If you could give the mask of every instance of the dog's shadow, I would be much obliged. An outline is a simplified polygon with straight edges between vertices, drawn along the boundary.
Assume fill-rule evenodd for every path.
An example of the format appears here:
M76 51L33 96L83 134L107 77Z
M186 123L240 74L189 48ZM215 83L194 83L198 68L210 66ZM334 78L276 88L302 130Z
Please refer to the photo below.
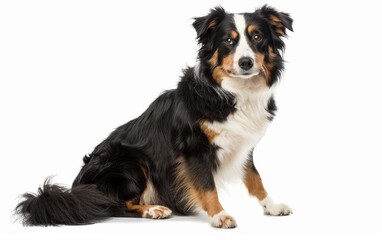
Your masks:
M106 222L111 223L113 222L118 223L143 223L149 221L159 221L180 222L188 222L203 223L207 223L210 221L207 215L201 214L196 214L198 215L186 216L182 216L174 215L167 219L160 219L156 220L143 218L123 217L113 217L106 220Z

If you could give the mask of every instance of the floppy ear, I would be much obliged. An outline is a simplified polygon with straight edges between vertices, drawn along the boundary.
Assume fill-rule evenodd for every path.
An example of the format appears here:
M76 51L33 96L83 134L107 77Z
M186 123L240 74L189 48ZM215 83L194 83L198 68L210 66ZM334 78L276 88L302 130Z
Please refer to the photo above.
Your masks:
M195 29L197 33L197 38L199 43L204 44L206 44L207 41L206 41L211 32L225 16L226 15L225 10L221 7L220 6L212 9L208 15L201 17L196 17L194 23L192 24Z
M292 26L293 20L288 13L280 12L279 12L274 8L265 5L260 9L260 13L267 18L277 35L280 36L284 37L288 34L286 34L286 29L287 29L293 32L293 28Z

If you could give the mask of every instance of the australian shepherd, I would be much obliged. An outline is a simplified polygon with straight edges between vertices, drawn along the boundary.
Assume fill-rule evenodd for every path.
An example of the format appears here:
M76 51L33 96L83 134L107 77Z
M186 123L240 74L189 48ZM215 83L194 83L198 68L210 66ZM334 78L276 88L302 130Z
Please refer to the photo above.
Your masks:
M283 69L283 59L284 43L282 38L286 36L286 29L292 31L292 20L289 14L280 12L270 6L264 6L251 13L230 14L220 7L213 8L206 16L195 18L193 23L200 48L195 66L185 69L177 88L163 92L148 108L142 115L117 128L89 154L83 158L83 165L70 190L50 182L48 178L36 194L26 193L16 208L16 212L21 215L24 225L76 225L93 223L109 217L140 217L154 219L169 218L172 214L187 215L203 210L208 214L212 226L218 228L233 228L237 226L236 220L225 211L219 200L216 183L241 179L251 195L257 198L265 213L271 215L289 215L292 211L286 204L276 204L266 192L259 174L253 163L253 149L265 133L268 126L275 116L276 106L274 98L274 90Z

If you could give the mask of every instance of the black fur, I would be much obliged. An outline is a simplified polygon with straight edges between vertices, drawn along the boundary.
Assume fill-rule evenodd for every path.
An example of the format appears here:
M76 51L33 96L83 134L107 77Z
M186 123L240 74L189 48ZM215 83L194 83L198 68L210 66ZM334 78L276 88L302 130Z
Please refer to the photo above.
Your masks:
M17 213L23 215L23 225L40 225L44 226L65 224L66 225L76 225L92 223L106 218L112 216L112 211L117 207L117 203L109 198L97 189L95 185L82 185L75 187L70 190L64 188L58 185L51 185L48 178L44 183L42 188L38 188L38 195L26 193L22 196L26 199L17 205Z
M267 108L266 110L272 115L268 117L268 118L271 122L276 114L277 108L277 107L276 103L273 96L269 99Z
M214 189L213 172L220 166L215 153L219 147L210 142L200 125L201 121L224 122L228 116L236 111L235 95L224 90L212 76L209 60L216 49L222 53L218 62L222 62L222 56L233 50L223 45L222 41L233 26L232 14L227 14L221 7L213 9L206 17L196 18L194 24L201 47L198 56L200 63L198 69L190 68L186 69L177 89L166 91L157 98L141 116L119 127L113 132L88 155L83 158L84 165L75 179L70 190L45 182L36 195L28 193L22 195L25 199L16 208L26 225L71 225L91 223L113 216L132 216L125 206L126 200L138 203L149 182L154 186L158 194L156 204L160 204L168 207L177 214L192 214L194 209L187 204L187 190L178 181L189 181L199 189L208 190ZM247 22L254 21L267 38L263 45L253 45L253 49L264 53L266 60L269 60L267 45L272 47L276 56L269 86L273 85L279 77L283 64L279 50L284 50L284 44L273 28L268 19L268 14L277 14L286 28L292 30L290 17L267 6L252 13L245 14ZM277 107L272 97L266 110L273 116ZM186 167L188 176L179 179L179 167Z
M219 44L216 38L221 38L228 31L224 31L224 27L228 25L233 26L232 15L226 13L224 9L220 7L216 7L209 12L211 13L206 16L195 18L193 25L196 30L198 42L201 44L201 47L198 54L199 59L203 60L204 59L210 59L213 53L213 50L216 49ZM215 41L211 41L212 38Z

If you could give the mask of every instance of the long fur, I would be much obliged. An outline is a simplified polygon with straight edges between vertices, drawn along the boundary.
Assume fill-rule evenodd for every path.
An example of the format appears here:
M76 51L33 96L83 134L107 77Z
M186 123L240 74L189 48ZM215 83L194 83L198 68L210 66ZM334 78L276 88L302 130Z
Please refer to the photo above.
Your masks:
M49 177L44 182L43 186L38 189L38 194L26 193L22 196L26 199L17 205L17 213L23 215L23 224L28 226L39 225L46 226L53 225L59 225L63 224L68 225L76 225L93 223L111 216L112 214L112 209L116 207L116 202L108 198L93 185L80 185L70 190L58 185L51 184Z
M25 225L73 225L93 223L112 216L131 216L132 212L125 208L127 201L137 204L153 204L166 206L177 214L185 215L192 214L198 206L191 191L194 185L197 190L211 191L215 189L214 179L224 164L223 160L234 153L225 151L225 146L236 146L235 135L242 132L253 134L245 129L248 124L260 131L258 141L265 128L275 115L276 107L271 88L278 79L283 68L283 61L280 53L285 47L280 37L285 33L285 28L292 30L292 20L288 14L278 12L272 8L266 6L253 12L244 15L248 23L255 24L264 35L264 43L251 46L254 52L263 56L264 74L247 81L255 82L268 78L263 92L231 91L227 87L234 87L227 76L221 80L213 71L221 69L227 57L235 51L234 47L221 43L223 37L230 33L234 26L233 15L227 13L221 8L215 8L205 17L196 18L194 24L201 47L198 56L199 62L195 67L187 68L176 89L166 91L157 98L142 115L117 128L88 155L83 158L83 166L73 183L71 189L52 184L47 179L36 195L28 193L23 195L24 199L15 209L22 217ZM248 147L237 146L233 151L243 150L234 156L245 156L240 161L246 161L256 142L242 139ZM233 126L237 127L229 135L219 136L219 131L229 131ZM251 109L252 113L248 114L242 109ZM244 83L236 78L232 82ZM275 18L279 20L275 23L271 21ZM243 119L248 122L240 123Z

